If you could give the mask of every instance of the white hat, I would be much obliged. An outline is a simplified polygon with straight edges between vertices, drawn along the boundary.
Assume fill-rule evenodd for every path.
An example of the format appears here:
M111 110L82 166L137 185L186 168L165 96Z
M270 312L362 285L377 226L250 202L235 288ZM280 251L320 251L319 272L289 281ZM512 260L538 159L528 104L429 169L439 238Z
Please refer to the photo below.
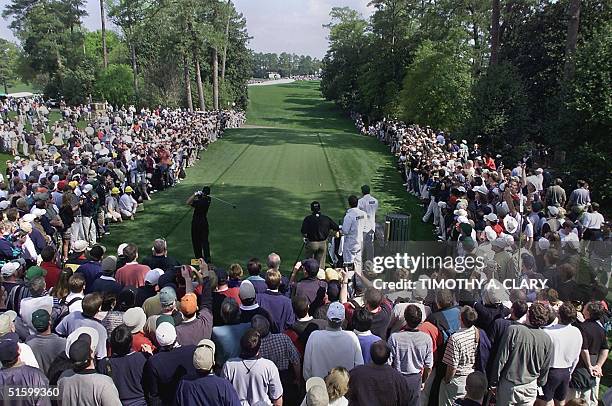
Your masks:
M27 213L20 219L25 222L30 223L34 221L36 217L36 215L31 213Z
M503 221L505 230L510 234L514 234L517 230L519 225L517 220L513 217L509 216L505 216Z
M72 245L74 253L75 252L84 252L88 247L88 245L87 241L83 240L78 240Z
M497 215L494 213L490 213L484 216L484 218L488 221L492 222L496 222L498 219Z
M484 185L479 185L481 186L475 186L472 190L475 192L481 193L482 194L487 195L489 192L488 188Z
M152 285L156 285L158 282L160 276L164 274L163 270L159 268L155 268L150 270L146 273L144 278L145 282L147 282Z
M343 305L339 302L332 302L329 307L327 311L327 318L330 320L336 320L343 321L345 318L345 309Z
M504 239L507 246L509 247L513 245L515 243L514 238L512 235L505 233L503 233L499 236Z
M461 224L462 223L469 223L469 221L467 217L463 216L460 216L457 218L457 222Z
M156 339L159 345L163 347L171 345L175 343L177 336L175 326L168 322L161 322L157 327L155 333Z
M38 218L39 218L45 215L46 214L46 210L37 208L35 208L32 210L32 214Z
M548 211L551 216L555 217L559 215L559 208L555 206L548 206Z
M68 336L66 340L65 353L69 358L69 351L72 344L78 339L81 334L88 334L91 338L91 350L94 351L96 350L98 344L99 338L98 332L92 327L79 327L70 334Z
M454 211L454 215L460 216L467 217L468 215L467 211L463 209L459 209Z
M119 256L123 255L123 251L127 246L129 244L125 243L123 243L119 245L117 249L117 253Z
M442 201L438 202L438 207L441 208L447 208L447 206L446 202Z
M0 210L6 210L10 205L10 201L6 200L4 200L0 202Z
M17 262L9 262L5 264L4 264L1 269L0 271L1 275L6 277L11 276L20 268L20 264Z
M551 245L549 240L543 237L538 240L538 246L540 250L544 251L549 249Z
M141 307L133 307L124 312L123 317L123 323L130 329L132 334L139 333L137 332L142 331L147 319L146 315Z
M83 188L83 193L88 193L92 191L93 190L93 186L90 184L86 184Z
M490 226L486 226L484 230L485 235L488 241L491 242L497 239L497 234Z
M466 192L466 190L464 186L459 186L457 189L457 191L464 193Z

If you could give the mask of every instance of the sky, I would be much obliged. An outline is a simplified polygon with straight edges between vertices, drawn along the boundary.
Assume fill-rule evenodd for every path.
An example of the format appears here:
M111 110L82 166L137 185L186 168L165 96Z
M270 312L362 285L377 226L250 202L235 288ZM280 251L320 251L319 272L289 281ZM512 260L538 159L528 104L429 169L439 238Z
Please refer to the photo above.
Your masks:
M372 14L372 8L367 6L368 0L233 0L236 9L246 17L249 35L253 37L250 43L250 48L257 52L287 52L308 55L319 58L323 57L327 48L327 30L321 26L329 22L329 13L332 7L339 6L347 6L357 10L367 17ZM91 30L100 29L100 19L99 0L87 0L87 10L89 14L84 20L84 25ZM0 17L0 37L13 40L15 39L8 27L10 21L5 20ZM0 0L0 10L4 8L11 0Z

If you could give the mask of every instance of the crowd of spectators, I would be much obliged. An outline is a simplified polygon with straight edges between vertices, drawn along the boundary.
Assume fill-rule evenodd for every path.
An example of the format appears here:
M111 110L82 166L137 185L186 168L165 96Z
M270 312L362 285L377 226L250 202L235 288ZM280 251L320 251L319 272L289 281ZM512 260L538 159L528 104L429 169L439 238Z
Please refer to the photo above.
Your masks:
M389 294L373 285L366 265L363 272L323 266L314 257L283 267L280 256L272 252L264 262L254 257L245 265L182 265L172 255L172 242L153 240L149 255L142 255L133 243L122 244L112 253L86 232L65 224L67 212L87 230L134 217L134 211L124 212L127 194L135 209L152 192L177 183L185 166L197 158L197 150L218 137L223 128L240 124L243 116L230 112L199 114L157 109L152 111L127 108L92 114L92 125L80 130L71 112L66 122L52 126L53 139L38 164L27 166L34 158L12 160L0 198L1 221L0 386L59 389L54 396L33 395L22 399L22 404L107 405L483 405L544 405L549 403L596 406L608 350L609 311L606 299L610 256L599 246L608 242L596 204L590 201L588 189L580 186L567 197L557 181L547 183L545 173L522 164L507 172L490 155L427 129L386 122L367 127L358 121L361 131L388 143L398 158L408 191L419 196L427 210L422 221L433 220L443 241L457 241L457 255L488 257L487 267L463 272L444 266L419 281L414 288ZM482 289L429 289L426 280L465 278L491 281L547 279L552 285L536 288L529 284L511 290L495 282ZM105 202L120 194L115 212L88 212L87 204L94 192ZM57 255L57 228L67 250Z

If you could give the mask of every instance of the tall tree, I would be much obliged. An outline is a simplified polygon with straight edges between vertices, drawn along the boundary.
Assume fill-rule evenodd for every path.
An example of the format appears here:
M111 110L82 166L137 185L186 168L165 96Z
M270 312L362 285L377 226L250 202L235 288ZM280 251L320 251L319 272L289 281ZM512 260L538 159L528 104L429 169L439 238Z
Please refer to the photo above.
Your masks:
M8 93L8 86L18 77L17 72L17 66L19 54L19 50L16 44L0 38L0 83L3 87L4 93Z
M569 21L568 19L567 36L565 50L564 83L571 81L574 75L575 67L575 62L574 57L578 40L579 27L580 23L581 0L570 0L569 4L568 13Z
M105 17L104 0L100 0L99 2L100 6L101 22L101 34L102 42L103 60L103 64L104 68L108 68L108 57L106 39L106 28Z
M500 17L501 11L500 0L492 0L491 20L490 49L490 56L489 65L494 66L498 64L499 60L500 38Z

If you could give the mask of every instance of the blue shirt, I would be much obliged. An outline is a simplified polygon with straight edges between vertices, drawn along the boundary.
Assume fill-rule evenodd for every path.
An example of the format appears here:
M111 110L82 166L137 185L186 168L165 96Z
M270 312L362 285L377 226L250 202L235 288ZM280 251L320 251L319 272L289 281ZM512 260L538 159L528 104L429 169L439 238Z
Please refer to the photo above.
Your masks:
M251 327L249 323L240 323L240 324L217 326L213 327L211 340L216 344L215 355L216 364L220 367L230 358L235 358L239 356L241 351L240 344L240 340L243 334Z
M273 325L270 326L272 332L282 333L295 323L295 317L292 306L291 299L278 292L267 290L265 292L257 295L257 303L259 303L260 307L268 311L272 319Z
M372 362L370 352L370 348L372 344L382 339L380 337L370 333L369 334L365 334L355 331L356 334L359 341L364 361L364 364L368 364Z
M80 327L90 327L95 329L98 333L98 344L95 353L96 358L101 359L106 357L107 355L106 343L108 335L105 327L101 323L101 322L93 318L84 316L82 312L78 311L74 311L63 318L56 328L56 332L61 336L67 337L71 333Z
M229 381L223 378L218 377L213 374L207 375L190 375L181 380L177 389L176 404L180 406L189 406L193 405L206 406L216 406L220 405L229 406L240 406L241 404L237 392Z
M85 294L93 292L93 284L96 279L102 274L100 262L94 261L87 261L78 267L76 271L77 273L81 273L85 278L86 283L85 288Z

